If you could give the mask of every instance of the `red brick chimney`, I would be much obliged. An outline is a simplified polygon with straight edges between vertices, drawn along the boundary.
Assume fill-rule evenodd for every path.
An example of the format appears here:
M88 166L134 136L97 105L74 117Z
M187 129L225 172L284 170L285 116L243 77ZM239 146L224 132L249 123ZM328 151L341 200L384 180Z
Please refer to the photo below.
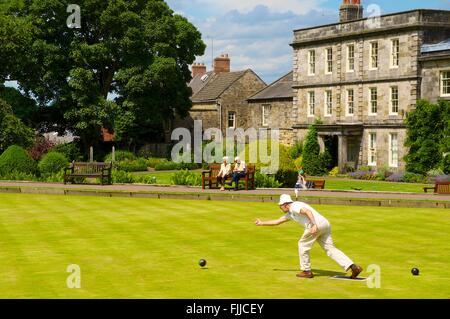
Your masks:
M230 68L231 62L229 57L228 54L222 54L221 56L214 59L214 73L226 73L230 72Z
M355 20L362 19L363 17L363 7L360 0L343 0L343 2L340 8L340 21L341 23Z
M206 74L206 67L204 63L194 63L192 66L192 76L194 79L197 75L201 76L205 74Z

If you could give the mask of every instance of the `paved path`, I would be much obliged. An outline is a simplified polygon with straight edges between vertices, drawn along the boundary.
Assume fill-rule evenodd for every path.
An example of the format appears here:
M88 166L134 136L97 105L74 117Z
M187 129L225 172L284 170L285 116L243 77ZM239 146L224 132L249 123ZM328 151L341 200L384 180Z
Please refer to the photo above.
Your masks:
M246 191L228 191L222 192L219 190L203 190L198 187L174 186L139 185L119 184L102 186L100 185L65 185L61 183L48 183L26 182L0 182L0 187L23 187L42 188L77 189L99 190L110 191L150 192L175 193L213 193L257 195L280 195L284 193L294 195L293 189L261 189ZM352 198L357 199L361 198L368 199L399 199L445 201L450 201L450 195L444 195L428 193L418 194L420 193L404 193L382 192L343 191L323 190L309 190L307 191L301 191L300 196L315 197L348 198Z

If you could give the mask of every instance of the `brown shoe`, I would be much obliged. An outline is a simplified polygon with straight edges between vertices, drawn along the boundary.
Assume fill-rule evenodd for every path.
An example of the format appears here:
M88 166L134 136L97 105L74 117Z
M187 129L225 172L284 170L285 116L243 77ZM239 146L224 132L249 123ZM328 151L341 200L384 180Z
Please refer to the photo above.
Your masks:
M359 274L363 271L363 268L359 266L354 264L354 265L351 266L352 273L351 278L352 279L356 279Z
M312 272L310 271L303 271L299 273L296 276L299 278L313 278L314 276Z

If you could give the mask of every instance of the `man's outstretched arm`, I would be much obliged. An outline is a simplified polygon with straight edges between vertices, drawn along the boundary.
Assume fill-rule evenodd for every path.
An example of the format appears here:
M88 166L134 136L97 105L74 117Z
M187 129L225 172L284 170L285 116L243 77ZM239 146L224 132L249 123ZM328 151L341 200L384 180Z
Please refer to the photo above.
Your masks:
M268 221L262 221L259 219L256 220L255 223L258 226L277 226L290 220L284 216L276 220Z

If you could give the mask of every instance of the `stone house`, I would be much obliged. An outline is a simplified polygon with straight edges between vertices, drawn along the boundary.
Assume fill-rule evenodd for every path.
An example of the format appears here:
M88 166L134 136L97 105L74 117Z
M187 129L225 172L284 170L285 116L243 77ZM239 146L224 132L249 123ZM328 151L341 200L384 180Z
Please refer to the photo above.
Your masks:
M214 70L207 72L205 64L195 64L192 66L193 78L189 85L193 91L192 100L193 106L189 113L189 117L176 125L193 130L194 121L201 120L203 127L203 131L212 128L219 128L224 136L227 128L248 128L250 116L248 98L265 87L265 83L255 72L250 69L235 72L231 72L230 63L230 59L228 55L222 55L214 60Z
M438 10L416 10L385 15L375 18L363 18L363 8L359 0L345 0L340 9L340 22L335 24L295 30L292 46L294 50L293 59L293 102L291 115L295 140L304 140L309 126L319 117L324 124L318 126L320 144L323 151L327 147L340 171L345 171L346 167L369 166L376 168L386 167L394 171L401 171L405 169L403 158L408 150L404 146L406 131L405 121L407 114L415 108L418 99L423 98L433 101L450 96L450 61L447 41L450 37L450 11Z
M293 98L293 92L292 88L293 82L293 72L291 71L265 88L255 94L248 99L249 107L249 115L248 124L249 126L257 129L278 129L280 133L280 143L289 146L293 145L294 141L292 115L291 117Z

